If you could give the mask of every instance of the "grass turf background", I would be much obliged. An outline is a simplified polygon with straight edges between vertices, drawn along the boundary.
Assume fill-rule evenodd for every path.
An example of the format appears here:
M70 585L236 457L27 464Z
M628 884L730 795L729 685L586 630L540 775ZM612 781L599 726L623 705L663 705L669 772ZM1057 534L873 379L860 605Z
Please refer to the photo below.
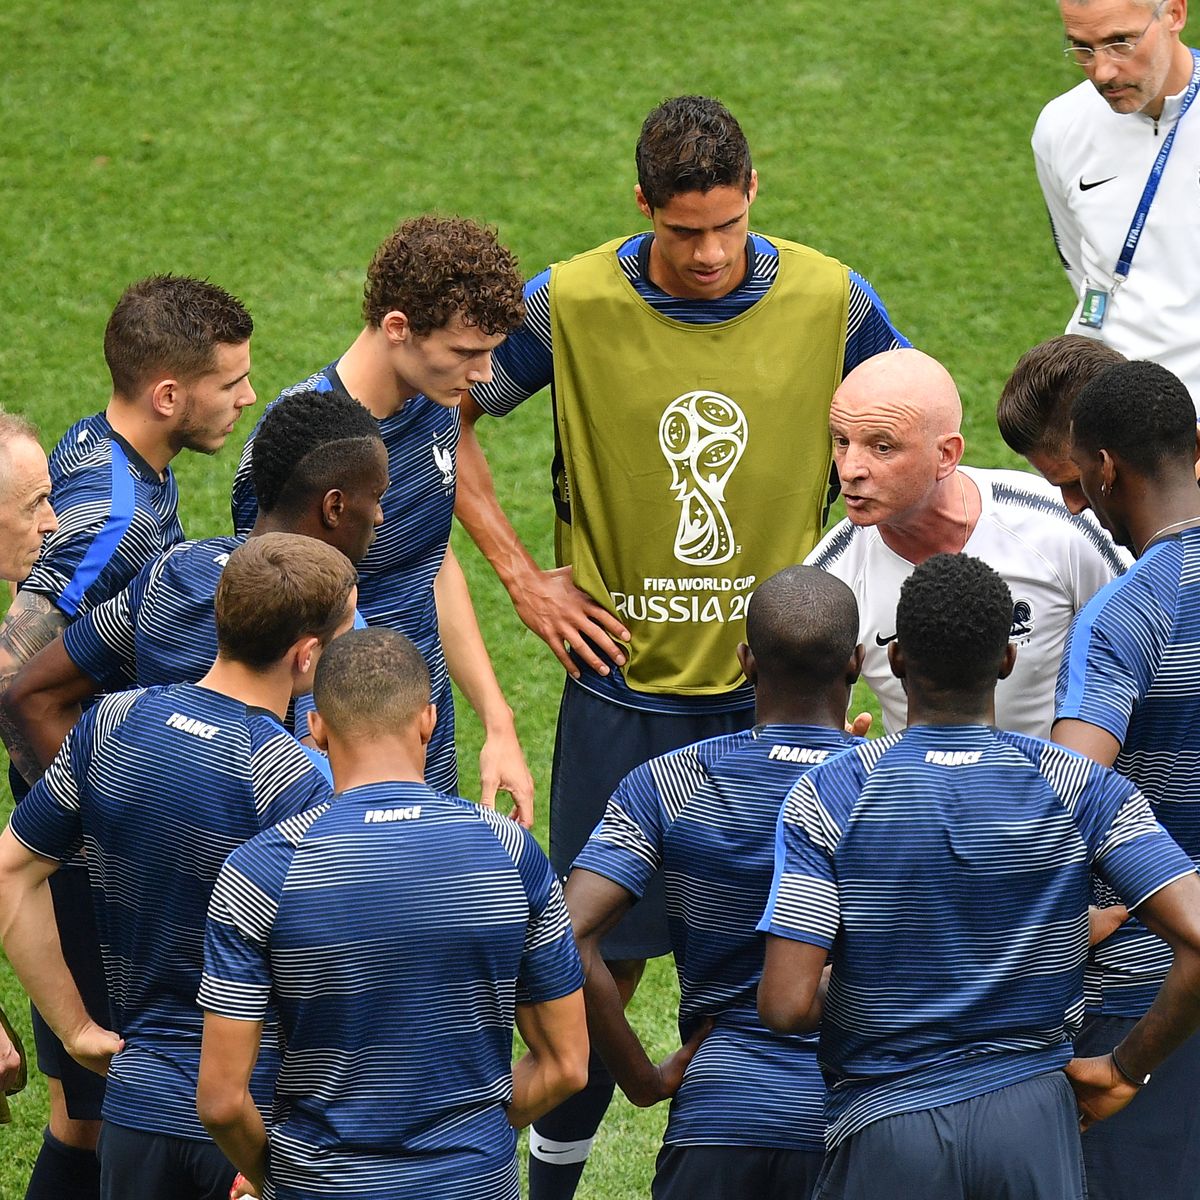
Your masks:
M52 0L0 10L7 76L0 92L0 403L36 419L48 447L77 417L103 406L109 387L100 349L104 321L126 282L159 270L206 275L242 296L256 317L253 379L262 402L340 353L358 331L362 276L373 249L399 219L423 211L466 214L495 223L530 275L551 261L644 225L632 202L634 140L645 113L663 97L688 91L719 95L744 124L761 175L753 227L806 242L845 261L872 281L902 331L952 369L964 395L968 463L1019 466L996 435L992 411L1001 383L1024 348L1061 330L1071 301L1049 238L1027 142L1040 105L1080 77L1057 56L1061 34L1054 5L1016 6L995 0L918 7L895 0L848 7L789 0L769 4L677 3L421 0L402 5L326 3L264 4ZM459 529L454 538L538 784L538 834L544 837L552 735L562 674L546 648L518 622L501 588ZM549 418L544 396L482 431L505 506L540 561L550 564ZM640 1112L619 1100L602 1130L580 1197L646 1196L665 1111ZM254 409L218 458L185 457L177 464L189 536L228 532L228 491L240 442L260 410ZM0 1129L0 1198L20 1197L45 1116L45 1092L37 1082L14 1102L15 1125ZM659 1053L671 1048L675 994L669 963L654 963L635 1003L634 1021ZM464 792L473 794L479 728L461 715ZM27 1015L8 967L0 964L0 999L27 1032Z

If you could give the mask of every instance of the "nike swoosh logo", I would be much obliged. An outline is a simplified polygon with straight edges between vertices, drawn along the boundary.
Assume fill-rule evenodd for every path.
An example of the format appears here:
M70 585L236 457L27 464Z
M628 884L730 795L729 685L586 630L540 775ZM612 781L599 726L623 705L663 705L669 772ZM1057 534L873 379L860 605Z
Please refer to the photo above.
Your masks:
M892 635L885 637L879 634L876 635L876 641L878 646L883 647L887 646L891 642L896 639L897 634L893 633Z
M1118 177L1114 176L1091 182L1084 182L1081 175L1078 186L1081 192L1090 190L1113 180Z

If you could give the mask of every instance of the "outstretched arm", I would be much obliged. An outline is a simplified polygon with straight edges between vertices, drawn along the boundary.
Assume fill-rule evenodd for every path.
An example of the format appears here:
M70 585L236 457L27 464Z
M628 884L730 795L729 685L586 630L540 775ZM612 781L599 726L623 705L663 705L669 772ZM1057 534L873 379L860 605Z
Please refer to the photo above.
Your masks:
M100 1074L106 1074L111 1058L123 1045L117 1033L102 1028L90 1017L62 953L48 882L59 863L28 851L8 827L0 837L0 940L17 976L35 1006L77 1062Z
M462 402L462 429L458 451L458 474L456 514L505 586L520 618L534 633L544 640L569 674L577 678L580 672L570 654L572 650L592 669L606 674L609 668L588 643L593 643L618 667L625 663L624 651L615 639L628 641L630 635L623 623L574 585L570 566L543 572L523 544L498 502L490 470L474 429L483 411L469 398Z
M479 717L484 729L485 739L480 755L481 803L494 809L497 790L508 791L514 802L514 816L526 829L533 825L533 781L518 740L512 711L504 697L491 664L476 617L464 574L450 547L435 580L435 591L439 628L449 672Z
M566 883L565 897L585 974L584 992L589 1037L626 1097L638 1107L647 1107L673 1096L682 1083L684 1072L712 1025L706 1021L688 1040L685 1045L658 1064L650 1060L639 1038L627 1021L621 994L600 950L600 940L633 905L635 897L622 886L594 872L579 868L572 871Z
M14 765L27 782L32 783L40 777L45 763L27 738L22 727L15 722L9 710L6 695L19 669L56 638L67 623L67 618L48 598L38 593L23 590L18 593L0 626L0 740L4 741Z

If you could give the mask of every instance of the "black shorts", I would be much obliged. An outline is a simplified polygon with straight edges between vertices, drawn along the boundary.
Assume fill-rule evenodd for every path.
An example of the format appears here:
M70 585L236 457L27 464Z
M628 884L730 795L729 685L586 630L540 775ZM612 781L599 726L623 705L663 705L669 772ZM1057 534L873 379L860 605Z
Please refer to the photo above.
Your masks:
M878 1200L879 1196L946 1200L1083 1200L1085 1194L1077 1111L1073 1090L1062 1071L1054 1071L957 1103L880 1118L841 1142L826 1160L813 1200ZM1160 1200L1154 1192L1141 1193L1146 1200Z
M568 678L561 699L554 753L550 805L550 860L557 873L564 878L601 818L608 800L626 774L647 760L701 740L750 728L755 717L751 709L719 714L685 715L660 715L627 708L602 699ZM657 873L645 893L601 943L602 953L607 960L652 958L670 953L662 875Z
M105 1121L102 1125L97 1150L100 1166L101 1200L200 1200L227 1200L237 1171L213 1142L173 1137L124 1127Z
M70 969L88 1012L95 1021L109 1029L113 1028L87 870L71 868L56 872L49 881L64 959ZM38 1067L42 1074L61 1081L69 1117L78 1120L100 1120L105 1086L104 1079L75 1061L32 1005L31 1016Z
M658 1155L652 1189L653 1200L731 1200L744 1197L748 1200L810 1200L824 1159L824 1154L797 1150L740 1146L664 1145Z
M1185 1197L1191 1200L1200 1192L1200 1034L1196 1034L1169 1056L1153 1074L1151 1080L1125 1109L1108 1119L1090 1127L1081 1137L1089 1200L1174 1200ZM1102 1056L1110 1052L1136 1023L1134 1018L1088 1015L1074 1044L1078 1057Z

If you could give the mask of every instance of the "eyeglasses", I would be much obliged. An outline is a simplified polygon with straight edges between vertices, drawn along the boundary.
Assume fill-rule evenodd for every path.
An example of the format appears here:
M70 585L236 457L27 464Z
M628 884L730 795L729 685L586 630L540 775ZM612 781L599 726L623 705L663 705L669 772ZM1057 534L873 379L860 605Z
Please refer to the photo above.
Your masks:
M1093 65L1098 54L1102 52L1114 59L1121 60L1129 59L1135 52L1139 44L1154 23L1167 0L1162 0L1154 9L1149 23L1133 41L1121 40L1104 43L1094 48L1082 45L1067 45L1063 50L1064 56L1078 65L1085 68Z

